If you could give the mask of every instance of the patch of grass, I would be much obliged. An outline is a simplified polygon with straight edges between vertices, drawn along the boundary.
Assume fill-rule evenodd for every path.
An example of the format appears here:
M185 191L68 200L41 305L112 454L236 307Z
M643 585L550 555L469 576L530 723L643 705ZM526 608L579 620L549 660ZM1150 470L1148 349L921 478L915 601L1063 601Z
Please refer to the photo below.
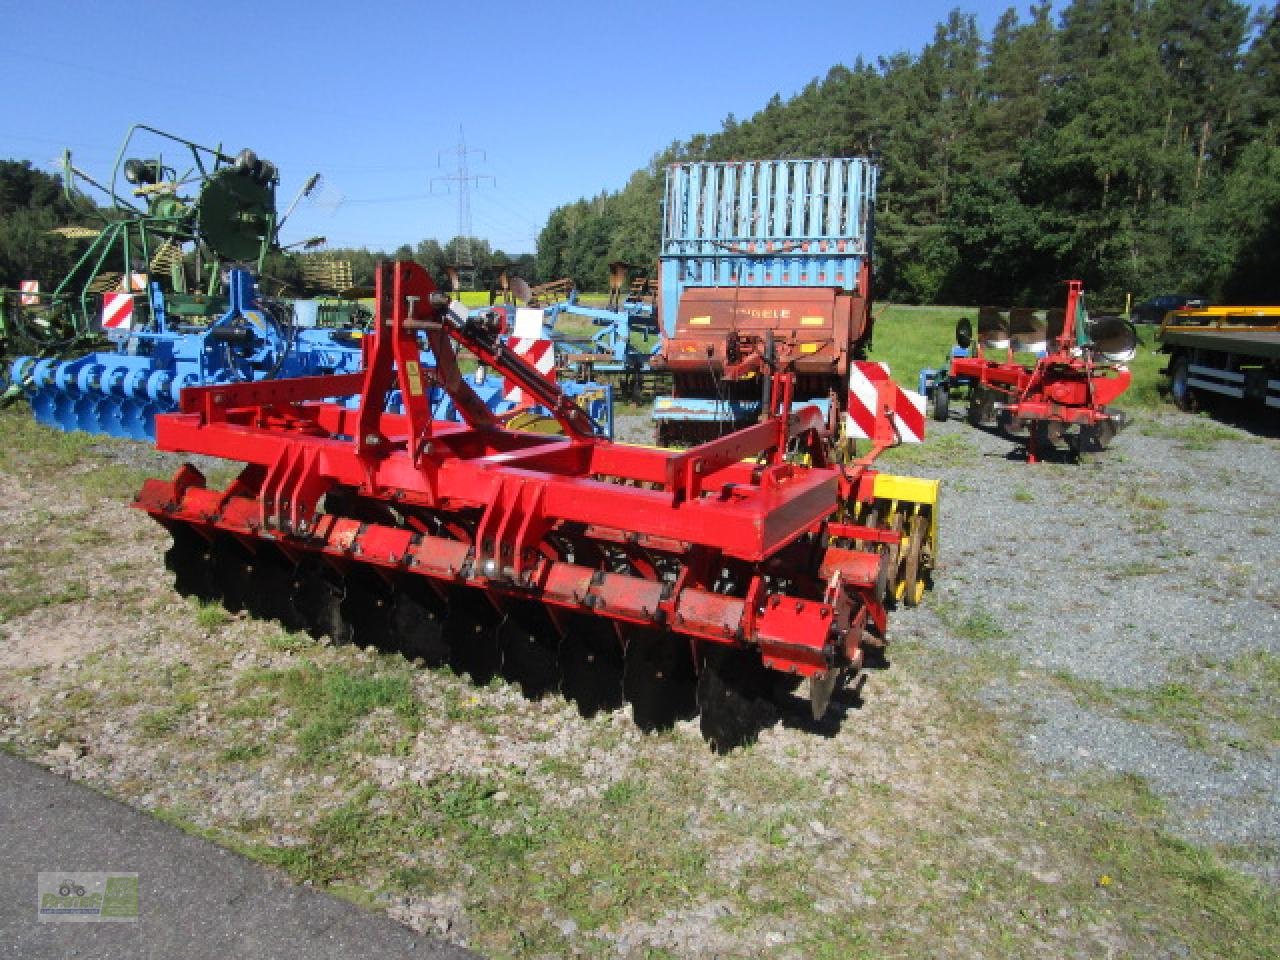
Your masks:
M196 611L195 618L197 625L205 630L215 630L230 621L230 615L221 605L211 604L200 604Z
M1149 560L1134 560L1112 566L1108 568L1110 575L1116 577L1139 577L1160 575L1168 572L1168 568Z
M293 653L315 648L315 642L305 633L293 633L285 630L281 630L267 637L265 644L269 649L275 651Z
M240 764L261 758L268 752L268 744L261 742L253 743L240 743L224 749L218 753L219 762Z
M1223 665L1227 673L1256 687L1259 693L1270 699L1280 699L1280 657L1268 651L1257 650L1244 653Z
M602 802L608 808L622 808L634 802L640 797L644 790L643 784L636 780L630 779L622 779L611 784L602 794Z
M89 709L96 705L97 697L94 692L84 689L75 689L68 692L67 696L62 701L65 708L72 711L81 711Z
M259 844L232 844L243 854L259 862L284 870L298 881L318 885L327 885L336 879L339 873L338 866L334 861L310 844L278 846Z
M277 705L275 698L269 695L240 697L225 706L223 712L228 719L261 719L271 716Z
M962 317L969 317L976 327L977 308L938 306L919 306L885 303L874 308L875 336L870 359L888 363L895 380L905 387L916 389L919 369L926 367L943 366L953 345L956 322Z
M1144 511L1162 512L1168 509L1170 505L1167 500L1159 496L1139 490L1127 493L1124 497L1124 501L1136 509Z
M175 732L191 709L191 705L186 703L176 703L172 705L151 710L142 714L138 721L139 732L145 737L151 739L161 739L166 738Z
M1203 452L1217 449L1222 442L1233 441L1255 443L1262 442L1260 438L1228 428L1205 417L1183 419L1176 422L1148 421L1141 425L1141 432L1145 435L1165 440L1182 450Z
M488 699L480 695L475 689L464 682L458 682L445 688L441 697L446 718L455 722L470 722L480 724L491 722L501 712Z
M1224 722L1233 719L1231 698L1218 694L1212 696L1186 682L1170 682L1150 688L1114 687L1064 671L1058 671L1049 675L1055 685L1067 692L1081 705L1104 710L1127 720L1161 727L1175 733L1192 749L1205 750L1215 746L1215 738L1208 725L1214 721Z
M90 596L88 585L80 580L61 581L64 570L74 569L78 551L66 545L51 546L41 542L17 544L0 549L0 571L3 575L4 587L0 592L0 623L15 619L43 607L83 601Z
M1030 490L1020 487L1013 492L1013 498L1016 502L1025 503L1029 503L1034 502L1035 498L1034 494Z
M90 448L101 438L80 432L67 433L43 426L35 422L25 404L0 409L0 421L6 441L0 448L0 471L17 476L25 472L54 477L92 456Z
M900 467L932 467L936 468L974 466L982 460L979 448L964 434L952 433L927 438L923 444L903 444L889 449L882 454L881 461Z
M333 750L351 731L361 718L380 708L390 708L402 723L415 730L421 713L412 686L409 668L349 668L338 663L320 667L309 661L299 666L282 671L259 671L241 678L244 687L264 686L278 693L291 711L291 723L298 728L299 755L305 760L316 760Z
M1160 685L1149 691L1144 692L1145 699L1149 702L1152 715L1158 720L1173 721L1185 721L1204 716L1206 705L1203 698L1188 685L1184 683L1172 682Z
M90 597L87 585L79 580L51 589L43 588L31 583L25 590L20 585L18 590L0 594L0 623L20 617L41 607L54 606L82 601Z
M91 500L103 498L121 501L130 501L139 492L145 480L156 475L155 469L134 467L116 463L105 462L98 465L92 470L78 477L77 486L84 495Z
M1099 780L1088 785L1089 796L1116 815L1094 823L1087 838L1079 831L1080 840L1097 855L1117 891L1128 894L1140 888L1155 893L1168 930L1186 941L1191 956L1208 955L1243 958L1273 956L1280 945L1280 924L1275 893L1225 866L1214 853L1166 834L1161 826L1165 808L1139 777L1129 776ZM1207 927L1232 932L1216 942L1206 936ZM1135 837L1131 824L1147 832L1146 843ZM1185 904L1186 915L1177 916L1177 904Z
M951 598L938 598L933 605L933 612L955 636L979 644L1005 638L1009 634L991 612L983 607L976 605L970 605Z
M447 886L450 879L449 872L442 868L429 865L414 865L393 868L388 879L389 886L410 893L433 893Z
M81 526L77 526L67 531L66 538L69 542L81 547L98 547L107 546L113 543L115 538L108 530L87 523ZM123 564L118 568L113 570L109 569L108 573L121 574L132 571L132 565Z

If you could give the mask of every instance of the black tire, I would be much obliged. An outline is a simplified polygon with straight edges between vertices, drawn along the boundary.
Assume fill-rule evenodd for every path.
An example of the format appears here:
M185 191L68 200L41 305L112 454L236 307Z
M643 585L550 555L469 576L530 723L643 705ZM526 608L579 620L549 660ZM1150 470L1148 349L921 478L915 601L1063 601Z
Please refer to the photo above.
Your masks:
M1171 399L1176 407L1185 412L1195 412L1200 406L1196 391L1188 383L1190 376L1190 362L1186 356L1178 356L1173 361L1170 368L1170 376L1169 385Z
M944 422L949 419L950 397L950 386L945 380L939 380L934 387L932 401L932 416L935 421Z
M969 424L975 427L981 426L986 420L987 397L985 391L977 387L971 387L970 397L966 415L966 419Z

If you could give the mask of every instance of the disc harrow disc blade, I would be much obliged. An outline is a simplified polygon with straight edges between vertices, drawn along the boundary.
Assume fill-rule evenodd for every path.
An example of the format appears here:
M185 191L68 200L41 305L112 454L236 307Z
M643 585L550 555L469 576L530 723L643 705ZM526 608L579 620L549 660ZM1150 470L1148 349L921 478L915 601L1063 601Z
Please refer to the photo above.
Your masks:
M253 555L238 542L231 538L222 537L213 544L213 570L224 608L233 613L248 609L254 594L258 587L255 581L255 564Z
M410 658L421 657L429 667L439 667L449 662L451 650L444 636L444 620L447 614L447 607L429 588L412 582L404 582L398 585L393 593L391 608L391 628L404 655Z
M442 635L450 651L449 665L456 673L469 675L476 684L484 685L498 675L503 663L497 640L497 629L501 622L501 616L485 596L477 590L459 588L452 591L448 598L448 615L444 622Z
M346 578L344 595L339 606L340 614L351 630L352 642L361 647L374 646L383 649L398 649L392 623L392 592L390 586L375 574L352 571Z
M755 742L761 730L777 721L779 712L772 701L770 679L756 652L721 649L708 649L698 679L697 692L701 731L704 738L716 752L723 753Z
M560 645L561 691L565 697L575 703L580 714L586 717L621 707L625 701L623 690L624 658L622 644L614 626L602 618L577 614L565 616L563 623L563 634Z
M1115 436L1116 431L1114 425L1108 421L1104 421L1097 424L1086 424L1081 426L1077 434L1070 438L1070 444L1077 458L1086 459L1106 450Z
M560 671L558 653L559 633L543 606L534 602L516 602L510 604L497 632L498 646L502 656L502 675L506 681L519 685L526 698L537 700L560 688Z
M307 626L294 605L294 597L296 590L294 565L276 549L262 544L258 550L256 567L257 577L257 586L250 599L250 608L257 617L277 620L285 630L300 631Z
M327 636L339 644L352 642L353 634L350 625L342 615L341 606L344 590L338 576L322 564L314 561L305 561L295 572L295 589L293 604L307 632L318 639Z
M688 640L667 632L637 627L627 627L623 679L623 693L632 706L633 718L637 726L646 732L668 728L678 721L691 718L697 713L696 674Z
M165 565L174 575L174 587L181 595L194 597L202 603L209 603L218 600L218 591L212 568L213 558L211 543L198 533L185 526L179 526L171 530L173 543L165 554Z

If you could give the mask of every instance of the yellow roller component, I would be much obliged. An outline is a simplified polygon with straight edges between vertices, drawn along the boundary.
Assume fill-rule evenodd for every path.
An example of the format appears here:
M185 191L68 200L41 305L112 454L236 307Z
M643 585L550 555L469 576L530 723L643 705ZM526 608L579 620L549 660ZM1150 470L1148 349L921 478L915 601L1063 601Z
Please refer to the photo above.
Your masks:
M940 498L940 480L879 473L875 476L873 491L877 500L905 501L929 506L932 518L929 533L931 539L937 543L938 506Z
M886 585L886 600L892 598L909 606L917 605L923 596L934 562L938 532L940 482L936 480L889 474L877 474L873 479L872 500L846 503L843 512L854 523L894 532L899 536L896 543L863 546L883 552L888 557L889 579Z
M530 411L523 411L509 418L506 423L508 429L541 434L561 434L559 422L552 417Z

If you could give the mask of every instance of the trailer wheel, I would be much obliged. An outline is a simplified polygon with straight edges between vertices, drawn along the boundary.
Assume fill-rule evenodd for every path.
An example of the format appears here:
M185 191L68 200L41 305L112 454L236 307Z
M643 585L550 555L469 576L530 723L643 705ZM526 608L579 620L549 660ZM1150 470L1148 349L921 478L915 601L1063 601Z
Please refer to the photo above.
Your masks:
M1190 377L1189 360L1186 356L1179 356L1173 362L1170 374L1170 392L1173 402L1177 408L1185 412L1195 412L1198 408L1199 404L1196 392L1188 383Z
M966 421L974 427L978 427L985 423L990 422L994 415L994 399L987 390L975 386L971 387L969 403L966 413Z
M934 384L932 400L932 416L935 421L944 422L948 420L949 416L950 388L946 381L941 380Z

